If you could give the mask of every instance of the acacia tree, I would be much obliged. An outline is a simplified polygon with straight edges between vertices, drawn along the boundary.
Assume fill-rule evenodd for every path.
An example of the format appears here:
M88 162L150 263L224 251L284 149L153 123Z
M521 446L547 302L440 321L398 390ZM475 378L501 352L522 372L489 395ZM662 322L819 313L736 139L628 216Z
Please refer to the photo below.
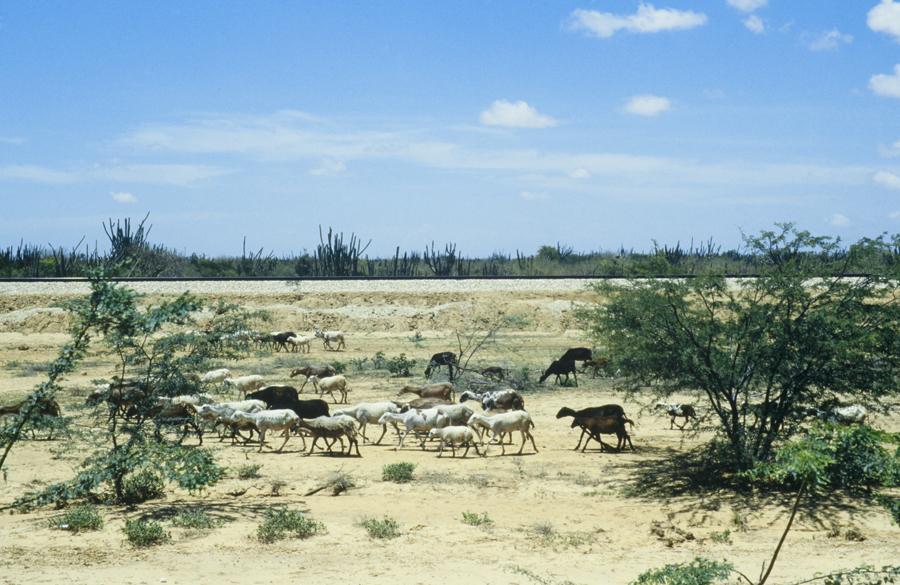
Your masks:
M73 480L52 485L39 492L27 494L18 500L18 505L31 506L97 496L95 489L110 487L115 501L123 501L125 477L147 470L186 489L195 490L215 482L223 475L209 451L201 448L184 446L163 436L151 436L146 422L153 418L160 398L197 392L199 382L191 373L205 368L212 360L237 359L246 354L246 336L240 335L252 320L262 316L222 302L212 308L188 293L155 306L139 307L140 295L100 275L91 280L92 292L88 297L71 303L69 308L74 318L73 334L78 334L72 345L80 356L87 351L87 339L99 339L99 351L115 359L112 382L98 400L102 422L88 438L95 443L95 448ZM126 381L139 391L127 415L116 408L103 409L110 396L123 390ZM212 313L200 324L199 317L205 309Z
M813 236L786 223L777 230L744 237L746 247L757 259L759 277L731 282L720 276L704 275L689 279L630 279L626 285L605 284L594 287L599 294L597 303L578 312L598 343L607 347L620 369L627 389L661 398L676 392L698 392L708 403L729 448L731 463L735 469L744 470L770 458L777 441L795 432L806 409L848 398L877 406L888 394L896 394L900 361L900 308L895 266L886 263L884 270L865 276L851 276L847 269L860 257L891 257L890 245L884 238L864 240L845 250L836 239ZM655 270L664 272L668 267L663 257Z

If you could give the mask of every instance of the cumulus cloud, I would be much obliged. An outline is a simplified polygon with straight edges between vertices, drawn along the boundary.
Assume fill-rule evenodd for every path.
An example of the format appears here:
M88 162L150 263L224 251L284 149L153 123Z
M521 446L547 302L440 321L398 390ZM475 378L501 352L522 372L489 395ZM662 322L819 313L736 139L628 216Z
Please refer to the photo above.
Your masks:
M624 108L626 112L636 115L647 117L653 117L671 109L671 103L668 98L649 94L634 96L628 100Z
M128 204L132 204L137 203L138 200L136 196L129 192L111 192L111 196L114 201L121 203Z
M743 12L753 12L756 10L765 6L768 0L727 0L729 5Z
M900 64L895 65L893 74L878 74L874 75L870 78L869 85L870 89L877 95L884 97L889 97L900 98Z
M554 118L539 113L535 108L524 101L511 102L501 99L493 102L490 107L480 114L480 120L483 125L517 128L543 128L555 126L557 122Z
M590 172L583 168L579 168L570 172L569 175L571 178L580 179L587 179L591 177Z
M813 37L808 44L808 48L813 51L829 51L838 49L842 45L853 43L854 38L851 34L841 33L838 29L834 28L832 30L823 32Z
M755 34L763 34L765 31L765 24L763 20L758 16L754 14L750 14L743 22L746 28Z
M877 171L872 177L873 182L883 187L894 190L900 190L900 176L890 172L884 171Z
M327 176L343 174L346 170L346 164L340 160L324 160L316 167L309 170L309 174L315 176Z
M636 13L628 15L622 15L591 10L577 9L572 13L570 21L570 29L585 31L590 35L602 38L612 37L616 32L623 31L643 34L677 30L687 30L704 25L707 21L707 16L702 13L667 8L657 9L651 4L641 2Z
M867 19L867 24L871 30L892 36L898 42L900 42L900 4L892 0L883 0L869 11Z
M891 145L886 147L882 145L879 147L880 153L883 157L888 158L893 158L900 157L900 139Z
M829 220L829 223L833 226L839 227L849 225L851 220L846 216L840 213L834 213Z

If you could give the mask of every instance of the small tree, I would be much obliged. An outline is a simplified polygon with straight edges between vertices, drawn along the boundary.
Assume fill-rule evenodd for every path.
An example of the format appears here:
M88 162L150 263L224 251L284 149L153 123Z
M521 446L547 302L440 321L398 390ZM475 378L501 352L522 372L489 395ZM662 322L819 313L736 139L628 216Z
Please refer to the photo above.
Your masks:
M877 406L888 394L896 394L900 359L900 308L897 281L888 273L852 277L847 270L859 256L877 254L891 245L883 238L862 241L846 251L837 240L813 236L786 223L777 231L766 231L757 236L745 237L745 245L757 260L759 277L733 283L720 276L703 275L689 279L631 279L626 286L607 284L595 286L601 298L578 315L600 344L606 345L623 373L627 389L664 397L678 391L696 391L705 397L727 443L732 467L743 471L771 458L776 441L794 433L806 409L836 402L840 395ZM671 273L672 266L660 255L655 271L662 274Z

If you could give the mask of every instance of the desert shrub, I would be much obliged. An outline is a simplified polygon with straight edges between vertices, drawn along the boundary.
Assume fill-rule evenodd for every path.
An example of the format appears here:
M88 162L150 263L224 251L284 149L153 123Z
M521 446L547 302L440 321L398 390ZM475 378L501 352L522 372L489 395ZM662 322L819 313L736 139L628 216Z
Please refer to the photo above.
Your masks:
M724 561L712 561L701 557L697 557L689 563L683 563L669 564L657 569L653 569L643 572L631 585L709 585L726 582L732 571L732 565Z
M487 512L480 514L473 512L464 511L462 514L462 520L465 524L473 526L489 526L493 524L493 520L488 516Z
M392 539L400 536L399 524L395 519L385 516L381 519L370 517L365 518L359 523L367 532L371 538L384 539Z
M258 472L262 466L259 464L245 464L237 468L237 478L243 480L259 478L260 476Z
M732 544L731 537L731 531L728 529L721 531L713 532L710 534L710 538L713 542L723 544Z
M144 469L134 473L124 479L122 489L123 497L122 502L131 505L142 503L149 500L163 497L165 488L164 482L160 476L148 469Z
M264 543L269 543L290 537L295 538L305 539L325 531L325 525L308 517L300 511L281 508L266 511L264 522L257 528L257 539Z
M51 521L51 527L67 530L76 533L86 531L92 531L101 529L103 525L103 520L96 507L89 505L81 505L66 511L60 518Z
M187 510L180 513L172 519L172 525L181 528L196 530L209 530L215 528L220 522L203 510Z
M397 483L404 483L412 480L416 464L409 462L401 462L399 463L387 464L383 466L382 473L382 481L391 481Z
M336 374L344 374L347 368L347 364L343 362L335 360L329 364L335 369Z
M885 495L879 495L877 498L878 502L883 506L891 513L893 520L896 524L900 525L900 497Z
M407 377L411 376L410 370L415 367L416 362L407 358L404 352L400 354L400 355L392 358L388 361L386 366L389 372L396 377Z
M896 485L900 476L900 458L897 453L891 454L880 444L885 435L865 425L844 425L821 423L812 427L803 437L789 442L778 451L774 461L758 465L744 476L752 480L787 487L797 487L805 477L810 477L818 488L867 488ZM799 469L807 470L802 474Z
M161 544L170 541L171 537L164 529L161 523L155 521L142 519L136 519L134 520L127 520L123 529L130 544L135 547L147 547Z
M382 369L387 369L387 365L388 361L384 352L380 351L373 356L372 361L372 367L377 370Z

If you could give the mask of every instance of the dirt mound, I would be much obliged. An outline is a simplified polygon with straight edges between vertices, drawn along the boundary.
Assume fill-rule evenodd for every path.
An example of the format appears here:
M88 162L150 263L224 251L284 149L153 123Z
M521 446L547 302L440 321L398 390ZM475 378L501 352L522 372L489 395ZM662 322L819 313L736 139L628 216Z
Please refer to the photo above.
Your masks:
M65 310L55 307L39 307L14 310L0 315L0 332L39 333L61 333L67 330L69 322L69 316Z

